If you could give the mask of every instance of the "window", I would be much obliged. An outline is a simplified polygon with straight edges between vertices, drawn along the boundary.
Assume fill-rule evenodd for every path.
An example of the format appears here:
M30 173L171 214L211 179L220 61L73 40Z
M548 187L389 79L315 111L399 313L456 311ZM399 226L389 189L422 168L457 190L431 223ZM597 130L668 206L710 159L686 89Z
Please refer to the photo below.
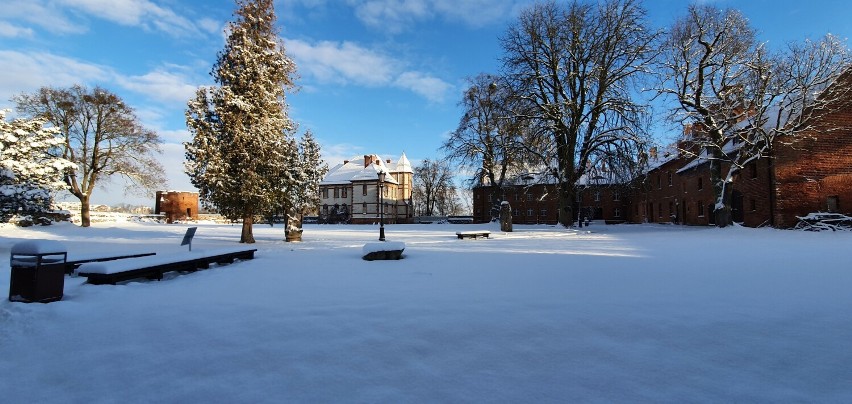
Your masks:
M546 217L547 215L547 209L542 209L540 210L540 214L542 217Z
M363 184L362 187L362 195L367 195L367 184Z
M519 201L519 194L520 193L516 192L514 194L514 199L515 201Z
M514 216L518 216L520 212L519 211L518 209L513 209L512 214Z
M827 211L830 212L837 212L839 207L839 200L838 196L829 196L827 199Z
M532 201L533 199L533 195L530 193L528 191L525 195L525 199L528 201Z
M620 208L615 208L614 211L614 217L617 218L621 218L621 212Z
M662 203L658 203L658 216L661 218L663 215L663 207Z
M672 186L673 184L673 176L671 171L670 170L667 174L668 178L668 186Z
M698 179L697 177L697 184L698 190L703 190L703 178L699 177Z
M595 191L594 196L594 201L600 201L600 191Z
M752 162L749 167L750 171L750 174L752 179L758 179L757 164L756 162Z
M750 207L751 211L756 211L756 201L755 199L751 199L750 202Z
M620 201L620 192L618 191L614 191L613 194L613 201Z
M704 217L705 215L703 201L698 201L696 206L697 206L698 217Z
M324 198L328 198L329 193L328 192L328 188L323 188L322 191L322 197Z
M362 203L362 212L366 214L367 212L367 205L366 203Z
M333 194L334 198L339 198L339 189L337 188L333 188Z
M528 217L534 217L534 210L532 209L528 209L527 214Z
M660 189L662 188L661 183L662 185L662 175L658 173L657 180L658 189Z
M347 198L347 188L343 187L341 191L342 195L343 198Z

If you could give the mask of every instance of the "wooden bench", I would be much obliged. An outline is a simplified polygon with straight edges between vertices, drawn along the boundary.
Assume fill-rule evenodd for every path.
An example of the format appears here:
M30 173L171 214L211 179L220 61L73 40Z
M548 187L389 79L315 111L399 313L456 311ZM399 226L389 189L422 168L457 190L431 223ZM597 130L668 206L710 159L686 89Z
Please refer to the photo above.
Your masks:
M87 282L94 285L107 284L114 284L125 281L142 278L161 280L164 273L176 271L186 271L191 272L208 268L211 263L223 264L230 263L237 259L253 259L257 249L218 249L220 250L198 251L165 255L160 255L114 261L84 263L77 268L78 275L88 278Z
M479 231L462 231L456 232L457 239L473 238L475 239L480 237L489 238L490 234L490 231L477 230Z

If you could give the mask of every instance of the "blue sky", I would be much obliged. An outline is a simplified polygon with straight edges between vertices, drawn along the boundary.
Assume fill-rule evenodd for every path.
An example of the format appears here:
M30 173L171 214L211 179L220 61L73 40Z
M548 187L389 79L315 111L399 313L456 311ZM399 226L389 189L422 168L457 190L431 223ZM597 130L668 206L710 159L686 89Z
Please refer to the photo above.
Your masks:
M522 8L533 2L518 0L276 0L276 9L286 50L298 65L300 91L289 96L290 116L305 129L310 128L320 141L330 166L352 155L375 153L395 160L402 151L416 164L423 159L440 157L439 148L447 133L455 128L461 113L457 105L466 78L482 72L498 73L501 53L498 39ZM169 189L193 190L182 169L184 141L190 139L183 118L185 103L197 86L212 84L209 71L224 43L223 29L235 7L233 0L3 0L0 18L0 108L12 108L10 96L45 86L100 85L120 95L133 107L146 126L157 131L165 141L162 161L169 179ZM852 32L852 12L846 0L795 1L791 0L716 1L717 6L741 9L759 32L759 38L773 46L789 41L820 37L829 32L846 39ZM646 0L650 21L656 27L665 27L686 10L687 0ZM94 191L92 202L153 204L153 197L126 195L115 185Z

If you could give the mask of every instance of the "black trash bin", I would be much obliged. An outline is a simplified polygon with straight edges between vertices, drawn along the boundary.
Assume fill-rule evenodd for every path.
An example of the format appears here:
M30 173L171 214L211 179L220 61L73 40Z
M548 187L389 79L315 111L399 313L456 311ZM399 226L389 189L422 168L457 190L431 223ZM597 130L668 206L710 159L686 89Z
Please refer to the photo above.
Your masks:
M10 280L9 301L30 303L35 302L46 303L61 300L63 296L65 269L67 258L67 250L62 243L51 240L29 240L12 245L10 260L11 273Z

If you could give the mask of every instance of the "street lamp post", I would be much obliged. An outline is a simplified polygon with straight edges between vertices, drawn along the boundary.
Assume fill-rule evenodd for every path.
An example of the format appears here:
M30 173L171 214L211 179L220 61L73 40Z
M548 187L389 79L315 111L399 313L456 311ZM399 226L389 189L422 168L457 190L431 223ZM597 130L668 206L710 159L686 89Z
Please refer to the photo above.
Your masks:
M383 218L384 214L383 190L386 173L383 170L378 172L378 186L379 196L380 204L379 202L380 222L380 226L379 241L385 241L384 222Z

